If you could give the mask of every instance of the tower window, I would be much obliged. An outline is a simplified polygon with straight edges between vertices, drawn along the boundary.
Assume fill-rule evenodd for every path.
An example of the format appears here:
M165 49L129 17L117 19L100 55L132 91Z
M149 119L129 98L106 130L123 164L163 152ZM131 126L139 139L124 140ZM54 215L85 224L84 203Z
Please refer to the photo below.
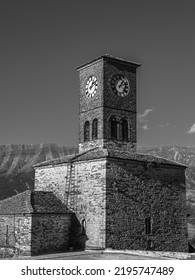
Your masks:
M89 121L86 121L84 125L84 142L91 140L89 139L90 137L90 125Z
M86 234L86 223L85 219L82 219L81 224L81 234Z
M115 117L113 117L110 119L110 123L111 135L112 140L113 139L117 139L117 121Z
M151 234L151 219L150 218L146 218L145 221L145 230L146 234Z
M98 120L96 119L94 119L92 123L92 138L93 140L98 138Z
M122 140L124 141L128 141L128 121L125 119L123 119L121 124L122 126Z

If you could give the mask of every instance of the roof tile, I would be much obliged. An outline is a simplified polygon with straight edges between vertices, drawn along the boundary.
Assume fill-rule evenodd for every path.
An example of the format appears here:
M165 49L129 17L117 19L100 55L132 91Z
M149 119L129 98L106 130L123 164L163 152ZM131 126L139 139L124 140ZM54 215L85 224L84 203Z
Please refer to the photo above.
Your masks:
M66 213L70 212L66 206L60 199L56 197L54 193L50 192L38 191L32 191L28 190L26 191L21 193L1 201L0 202L0 215L7 214L17 214L38 213Z
M169 160L164 158L146 154L143 154L135 153L127 151L119 150L108 148L107 149L103 148L95 148L90 150L89 150L79 154L76 154L54 159L47 161L42 162L35 165L34 166L35 168L44 166L55 165L71 162L83 161L96 159L105 158L112 158L123 159L132 161L151 162L161 164L176 166L186 168L186 166L177 162Z

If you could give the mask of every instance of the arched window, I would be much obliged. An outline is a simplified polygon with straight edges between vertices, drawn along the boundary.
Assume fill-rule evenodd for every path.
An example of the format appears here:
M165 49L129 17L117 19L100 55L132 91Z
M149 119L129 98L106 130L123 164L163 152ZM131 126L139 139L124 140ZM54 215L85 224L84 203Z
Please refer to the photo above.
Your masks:
M117 139L117 121L115 117L111 117L110 121L110 125L111 137L113 139Z
M128 121L126 119L122 119L121 125L122 127L122 140L124 141L128 141Z
M151 234L151 219L150 218L146 218L145 221L145 230L146 234Z
M98 120L95 118L92 123L92 138L93 140L98 138Z
M81 224L81 234L86 234L86 223L85 219L82 219Z
M90 125L89 121L86 121L84 125L84 142L91 140L90 139Z

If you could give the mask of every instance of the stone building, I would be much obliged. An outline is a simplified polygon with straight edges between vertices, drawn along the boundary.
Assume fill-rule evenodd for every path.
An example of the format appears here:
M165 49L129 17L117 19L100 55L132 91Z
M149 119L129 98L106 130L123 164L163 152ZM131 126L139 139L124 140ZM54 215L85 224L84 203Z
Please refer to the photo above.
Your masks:
M77 68L80 76L79 127L79 153L40 163L34 166L35 170L35 192L28 192L28 197L40 197L40 205L44 204L45 208L41 206L36 208L36 199L30 200L31 204L28 204L31 210L19 211L27 217L29 222L29 233L30 246L27 251L31 254L52 251L76 249L103 249L107 248L118 249L173 251L188 252L185 175L185 166L162 158L149 155L140 154L136 152L136 71L140 64L104 55ZM5 238L7 230L6 226L8 217L13 220L14 213L8 208L5 213L1 213L0 231L4 233L4 242L10 238ZM47 200L51 201L52 207L48 207ZM17 199L21 194L7 200ZM19 236L25 227L20 227ZM38 251L38 243L43 245ZM48 229L52 223L51 231ZM1 244L3 239L0 235Z
M73 215L72 213L68 212L66 206L51 192L46 192L40 191L40 192L28 190L24 192L0 202L0 256L27 255L32 255L55 250L53 251L60 250L62 247L68 251L71 236L70 231L72 227Z

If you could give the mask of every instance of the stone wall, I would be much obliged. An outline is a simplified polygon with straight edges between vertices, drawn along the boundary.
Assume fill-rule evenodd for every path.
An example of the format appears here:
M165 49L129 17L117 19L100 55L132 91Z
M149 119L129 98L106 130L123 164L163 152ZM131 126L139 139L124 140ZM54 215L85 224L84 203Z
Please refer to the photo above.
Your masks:
M104 139L96 139L98 140L93 140L85 142L79 143L79 153L81 153L97 147L104 147ZM80 134L80 135L84 133L83 132L81 133ZM83 127L82 128L83 130Z
M77 208L75 212L80 224L82 224L82 221L85 221L86 243L86 248L93 249L99 249L105 248L105 204L106 182L106 159L102 160L96 160L84 162L80 162L76 163L76 167L78 176L75 184L77 187Z
M75 237L71 244L75 249L79 238L83 238L83 248L94 249L102 249L110 247L114 249L148 250L169 251L187 251L186 195L185 182L185 167L164 164L159 160L155 162L113 159L97 159L73 162L73 171L71 176L70 191L67 200L67 188L66 179L68 179L67 168L67 164L62 164L51 167L37 168L35 190L52 191L64 202L64 195L70 212L75 213L77 221L77 228L72 231ZM149 219L151 223L151 233L146 233L146 219ZM53 223L49 221L48 224Z
M105 61L104 66L104 95L103 93L104 101L104 106L107 107L115 109L127 111L136 112L136 66L135 66L128 64L115 61L111 61L109 59ZM130 91L128 95L122 98L117 96L112 90L111 85L112 76L116 74L121 74L125 76L128 80L130 85Z
M106 209L106 247L116 249L148 250L167 251L188 251L187 235L186 206L185 173L183 168L172 167L163 165L137 163L114 160L109 160L107 167L107 186ZM146 219L150 219L151 223L151 233L146 234L146 228L145 223Z
M66 214L57 214L51 213L47 214L40 213L42 214L29 214L15 215L13 214L0 216L0 258L5 257L10 257L24 255L33 255L61 251L69 251L70 246L72 246L72 238L70 230L73 224L73 214L68 213Z
M0 248L4 248L4 250L8 249L12 249L12 253L15 255L30 255L31 247L31 214L21 214L13 215L15 214L11 214L9 215L0 215Z
M86 227L86 248L105 248L105 208L106 164L106 159L103 160L97 160L73 163L73 171L71 176L70 192L67 205L69 210L76 214L78 221L78 230L75 235L80 235L80 227L83 221L85 221ZM67 203L67 193L66 180L69 176L67 173L67 164L57 166L37 168L35 174L35 191L53 191L57 197L64 201L64 195ZM71 207L71 201L73 201L74 207ZM74 191L71 191L72 187L74 187Z
M35 191L50 191L54 193L62 202L66 201L65 197L65 193L67 170L67 164L59 164L61 165L53 166L49 166L37 168L35 170Z
M126 142L117 140L105 139L96 139L98 140L94 140L82 143L79 143L79 152L81 153L97 147L108 148L113 148L118 149L120 150L121 148L126 151L136 152L136 142ZM108 130L108 127L107 128Z
M47 214L32 214L32 238L31 245L32 243L31 254L33 255L47 253L51 252L68 251L71 245L71 231L70 233L72 222L72 214L56 214L51 213Z

